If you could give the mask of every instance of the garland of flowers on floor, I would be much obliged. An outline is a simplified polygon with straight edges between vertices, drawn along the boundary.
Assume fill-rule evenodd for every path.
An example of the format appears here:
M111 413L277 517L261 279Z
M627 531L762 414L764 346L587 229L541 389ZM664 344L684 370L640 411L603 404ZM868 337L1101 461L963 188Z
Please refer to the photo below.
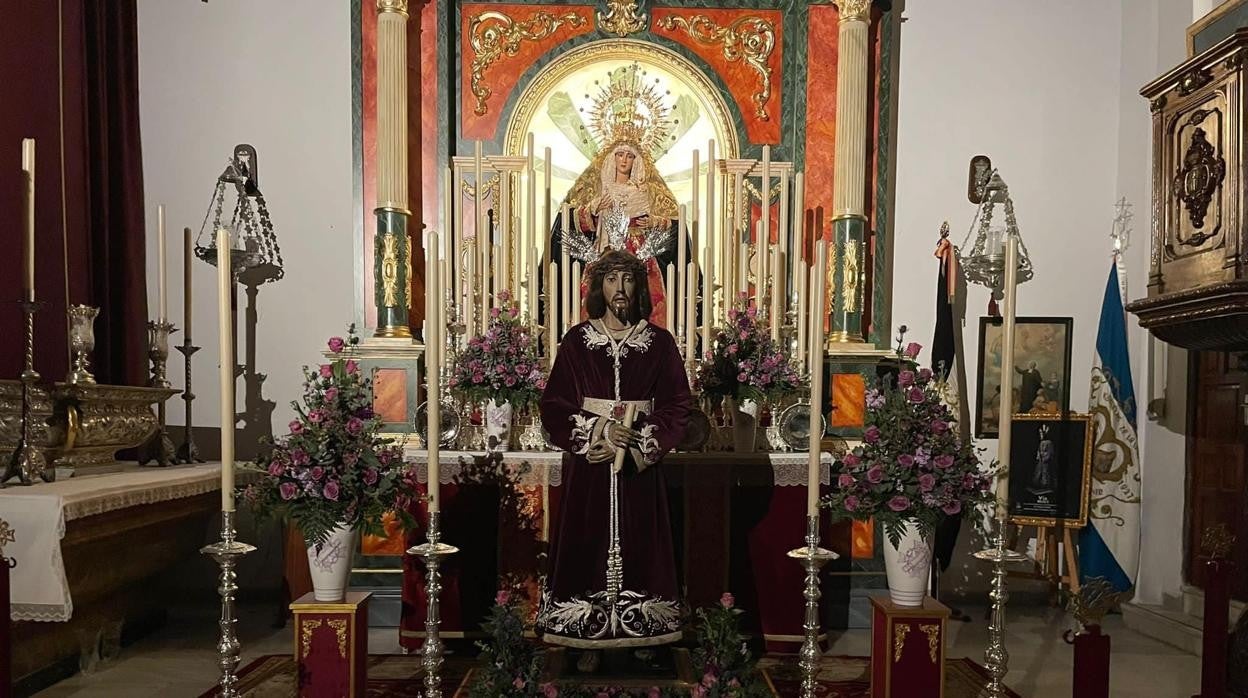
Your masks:
M772 695L757 671L757 658L749 651L746 639L740 628L741 611L730 593L724 593L718 605L697 610L695 664L703 669L702 681L690 690L654 686L647 688L626 688L607 686L564 686L542 680L544 652L541 645L525 638L526 621L531 615L519 595L507 590L500 590L483 627L490 639L477 643L481 651L468 694L470 698L495 698L499 696L518 698L701 698L753 698Z

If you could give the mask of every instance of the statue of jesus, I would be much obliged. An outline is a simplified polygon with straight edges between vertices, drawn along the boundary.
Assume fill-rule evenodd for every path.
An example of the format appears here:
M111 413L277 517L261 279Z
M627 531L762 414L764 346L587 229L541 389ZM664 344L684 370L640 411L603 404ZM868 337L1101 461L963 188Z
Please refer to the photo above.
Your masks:
M691 407L690 389L674 336L649 322L652 297L646 292L647 266L627 251L608 250L589 268L588 321L575 325L564 337L540 404L541 420L552 442L564 450L564 493L553 531L550 573L536 620L547 642L592 650L616 647L640 647L673 642L681 638L681 620L672 537L661 460L682 438ZM632 425L622 420L631 405L638 416ZM615 470L617 451L623 451L623 469Z

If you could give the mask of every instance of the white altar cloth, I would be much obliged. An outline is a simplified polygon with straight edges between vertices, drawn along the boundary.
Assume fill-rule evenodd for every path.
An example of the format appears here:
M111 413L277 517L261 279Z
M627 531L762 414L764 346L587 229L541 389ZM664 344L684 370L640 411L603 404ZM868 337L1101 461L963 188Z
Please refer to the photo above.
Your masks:
M120 509L199 495L220 489L220 463L162 468L129 466L119 472L79 476L51 483L41 483L26 487L12 486L0 491L0 518L12 528L15 540L4 546L5 556L17 560L17 566L11 570L11 619L16 620L62 622L71 619L73 606L65 572L60 545L68 521Z

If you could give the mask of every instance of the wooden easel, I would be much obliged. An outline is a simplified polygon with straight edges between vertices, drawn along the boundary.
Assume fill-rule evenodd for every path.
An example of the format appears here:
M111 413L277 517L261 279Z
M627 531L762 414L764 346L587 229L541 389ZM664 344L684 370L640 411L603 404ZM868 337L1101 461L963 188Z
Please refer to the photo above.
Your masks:
M1078 528L1062 521L1055 522L1016 524L1019 538L1027 528L1034 528L1036 532L1036 545L1035 568L1034 572L1011 572L1011 576L1035 579L1043 579L1049 581L1055 602L1057 593L1064 584L1071 594L1078 595L1080 588L1077 558L1072 532ZM1062 555L1057 554L1059 540L1062 545ZM1064 557L1065 569L1061 569Z

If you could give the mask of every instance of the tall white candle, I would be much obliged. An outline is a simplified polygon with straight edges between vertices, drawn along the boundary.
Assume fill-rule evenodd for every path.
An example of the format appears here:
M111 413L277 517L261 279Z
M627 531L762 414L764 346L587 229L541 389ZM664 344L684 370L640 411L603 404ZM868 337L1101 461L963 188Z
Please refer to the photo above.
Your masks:
M797 258L794 266L795 270L794 281L797 291L797 311L795 316L797 328L797 360L804 374L808 369L806 353L807 349L807 329L810 324L808 315L807 298L810 287L810 267L805 264L804 260Z
M791 258L788 254L790 248L789 241L792 234L790 217L791 213L790 206L790 174L786 172L780 175L780 196L778 212L779 218L779 226L777 232L777 252L784 254L786 259Z
M570 290L572 301L572 315L569 327L581 322L581 295L580 291L581 279L581 263L578 261L573 263L572 268L572 287Z
M667 329L675 336L677 332L676 324L677 288L676 284L675 265L666 265L665 278L665 296L666 300L665 315L665 321Z
M497 247L495 251L497 262L494 268L496 273L495 284L495 292L502 290L512 291L511 249L513 240L513 232L512 228L513 214L511 209L512 193L512 171L500 168L497 175L500 179L499 199L493 207L495 213L494 240ZM518 302L518 294L513 293L512 298Z
M760 227L757 238L757 245L756 252L758 260L757 268L758 278L758 287L757 292L760 299L760 313L769 313L769 309L765 303L771 269L770 260L770 234L771 230L770 219L771 150L769 145L764 145L762 165L760 194Z
M441 335L442 322L441 305L438 301L441 291L440 276L441 266L438 254L439 234L431 230L428 234L428 247L426 275L427 282L426 303L426 338L427 432L426 444L428 463L428 474L429 513L440 512L440 398L441 394L440 375L442 346Z
M462 274L462 269L450 262L455 260L459 242L453 231L453 196L454 170L450 167L443 169L442 184L443 199L442 204L442 231L441 239L444 250L442 256L445 266L444 273L440 279L444 290L442 298L445 298L445 290L450 290L452 307L459 307L459 296L456 278Z
M35 299L35 153L35 139L25 137L22 141L23 198L24 202L23 220L24 244L24 288L26 300L33 303Z
M561 277L559 289L560 317L562 321L560 337L564 335L572 325L571 318L571 280L572 276L571 259L567 246L561 242L561 248L560 271ZM575 228L571 219L572 209L569 204L563 203L561 211L560 228L564 237Z
M730 222L733 239L733 243L728 252L740 251L740 245L744 242L748 242L750 235L750 228L748 212L750 208L746 205L743 174L739 172L734 175L734 201L731 214ZM733 287L742 290L748 290L748 280L744 281L739 277ZM728 268L739 271L743 267L739 258L735 265Z
M545 263L552 262L551 253L551 234L553 208L552 193L552 179L551 148L547 146L544 150L544 214L543 225L540 232L541 238L539 246L543 253L542 258ZM548 290L546 294L550 295L552 291Z
M712 138L708 143L707 159L705 224L706 228L704 251L703 302L702 349L703 353L710 348L710 328L714 321L711 313L717 269L715 254L716 245L715 234L716 213L715 202L716 189L715 181L717 165L715 155L715 142Z
M698 149L694 149L692 153L692 173L691 177L692 189L691 195L692 207L689 213L689 217L691 224L700 220L699 209L700 157L700 153Z
M158 282L159 310L158 321L163 322L168 321L168 308L167 299L168 295L167 280L166 222L164 205L160 204L157 211L158 225Z
M538 290L539 282L537 258L536 193L537 187L536 172L531 166L527 172L528 190L527 233L525 237L525 248L523 257L526 261L524 266L528 272L526 282L528 301L528 318L531 326L535 326L538 321Z
M823 306L823 286L818 270L826 268L827 258L827 242L819 241L816 254L817 263L812 271L811 280L811 294L813 299L811 315L812 330L810 334L810 354L812 370L811 381L811 404L807 490L807 517L814 517L818 515L822 431L819 427L823 408L823 378L822 374L824 338L823 324L820 310Z
M485 229L485 217L483 207L483 199L485 192L483 165L482 142L478 139L474 144L474 157L473 161L474 175L474 242L478 268L474 270L474 281L477 285L478 301L480 305L479 313L482 332L487 322L489 303L489 277L488 254L490 242Z
M550 261L547 265L547 283L548 295L546 306L547 352L549 367L553 368L557 352L558 340L558 314L554 311L553 292L557 285L557 276L558 272L557 265Z
M748 272L749 246L745 243L739 244L738 275L738 291L741 293L749 294L749 277Z
M678 206L677 241L676 269L682 273L686 270L687 256L686 234L687 212L686 205L682 204ZM685 305L682 301L677 309L676 326L667 328L674 333L678 328L683 332L688 323L685 311ZM683 291L686 285L682 277L675 288ZM674 300L680 294L674 292L668 298Z
M221 458L221 504L223 512L235 512L234 490L235 414L235 372L233 352L234 348L231 303L231 287L233 283L230 251L231 247L230 232L225 227L216 231L218 282L220 380Z
M795 260L805 259L805 231L806 213L804 179L804 172L799 172L795 175L794 190L794 245L799 252L793 256Z
M772 283L771 308L769 316L771 335L772 340L778 342L780 338L780 330L783 324L783 307L782 300L784 296L781 280L783 269L783 255L778 252L772 256L772 266L771 275Z
M1002 354L1000 372L999 415L998 426L998 458L1000 475L996 483L997 515L999 519L1004 518L1008 499L1008 476L1011 463L1011 432L1013 412L1013 384L1015 349L1016 303L1018 262L1018 238L1012 235L1007 238L1005 246L1005 261L1003 299L1002 342Z
M684 340L686 344L685 355L687 361L695 360L696 313L697 263L691 260L686 267L686 274L685 295L683 304L685 309L686 320Z

